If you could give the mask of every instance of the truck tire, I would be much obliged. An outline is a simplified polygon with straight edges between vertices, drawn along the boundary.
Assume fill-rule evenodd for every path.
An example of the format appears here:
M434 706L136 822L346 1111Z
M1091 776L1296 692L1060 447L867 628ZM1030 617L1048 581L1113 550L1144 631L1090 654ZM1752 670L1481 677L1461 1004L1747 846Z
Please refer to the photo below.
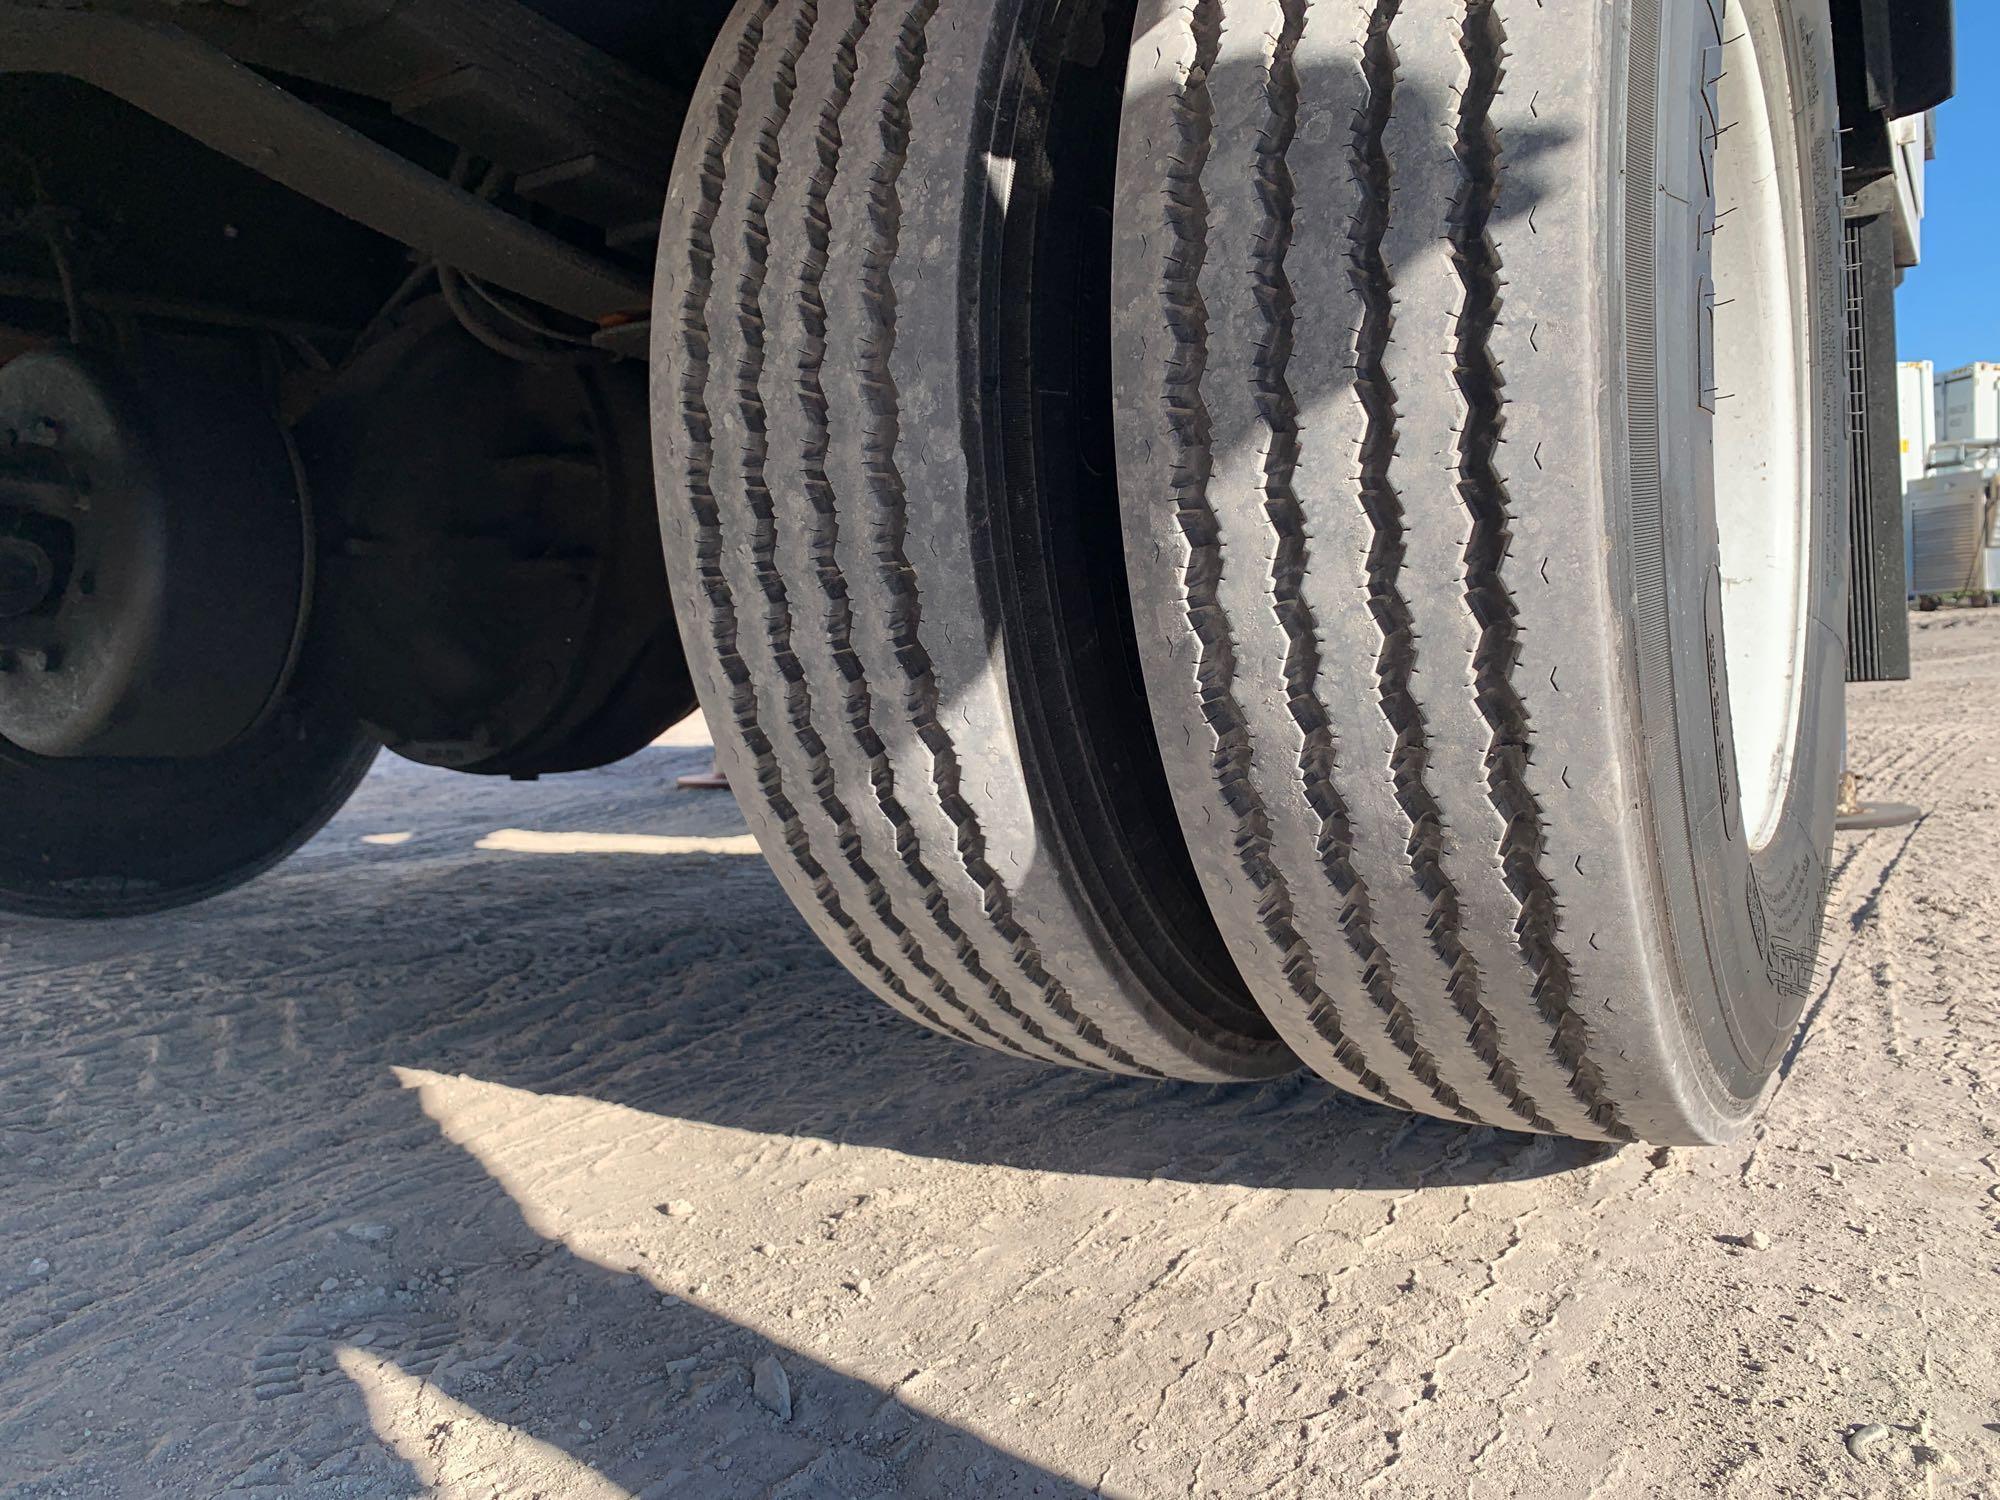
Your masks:
M1297 1065L1236 977L1181 843L1129 650L1088 607L1089 559L1041 525L1052 509L1089 509L1116 538L1116 499L1108 462L1087 491L1066 439L1034 435L1037 361L1061 360L1019 316L1038 305L1037 248L1063 228L1040 214L1052 184L1041 162L1071 40L1062 30L1085 8L1026 0L741 0L712 52L691 107L669 187L655 291L653 392L656 463L671 589L719 760L781 882L815 929L855 975L898 1010L944 1033L1043 1061L1142 1075L1203 1079L1262 1077ZM1097 47L1096 82L1112 127L1099 133L1107 226L1123 53ZM1095 300L1099 345L1108 331L1108 265ZM1123 582L1115 539L1101 571Z
M190 904L249 880L297 849L337 811L369 768L377 745L334 701L311 628L316 556L311 500L255 344L133 336L116 350L59 346L19 356L0 371L0 535L13 559L0 624L0 911L56 918L126 917Z
M1135 617L1161 744L1209 898L1252 991L1300 1057L1340 1086L1400 1109L1583 1138L1721 1142L1743 1127L1787 1046L1814 978L1841 754L1845 531L1835 93L1825 0L1192 0L1141 0L1122 125L1114 293L1124 519Z
M22 915L72 919L131 917L192 904L251 880L297 850L336 814L369 770L379 748L350 721L294 692L260 729L221 753L194 759L55 759L33 756L0 740L0 802L9 812L0 823L0 909Z

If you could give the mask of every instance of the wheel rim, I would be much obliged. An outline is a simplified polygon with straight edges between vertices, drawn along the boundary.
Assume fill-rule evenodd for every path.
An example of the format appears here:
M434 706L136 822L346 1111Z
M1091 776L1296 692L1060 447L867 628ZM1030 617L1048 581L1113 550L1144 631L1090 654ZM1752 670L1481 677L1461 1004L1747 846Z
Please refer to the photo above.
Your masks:
M1753 851L1769 845L1784 814L1794 767L1809 615L1808 562L1814 547L1810 482L1808 393L1814 389L1805 268L1810 264L1800 185L1808 179L1784 65L1779 18L1768 5L1728 6L1721 46L1708 52L1705 76L1712 162L1710 306L1706 314L1711 355L1703 374L1702 405L1712 413L1714 485L1722 584L1721 605L1730 715L1744 826Z

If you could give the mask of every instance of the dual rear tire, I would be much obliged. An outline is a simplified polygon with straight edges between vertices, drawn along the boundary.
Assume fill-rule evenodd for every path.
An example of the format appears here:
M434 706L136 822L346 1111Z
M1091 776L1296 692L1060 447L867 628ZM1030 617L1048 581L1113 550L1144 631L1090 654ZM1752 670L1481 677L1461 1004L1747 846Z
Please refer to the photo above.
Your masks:
M1814 969L1840 752L1844 512L1829 23L1821 0L1385 0L1372 8L1290 0L1142 0L1137 12L1040 0L744 0L709 63L674 172L656 292L654 395L658 480L681 629L724 764L786 889L850 969L896 1007L937 1030L1046 1061L1158 1076L1251 1079L1303 1062L1364 1098L1454 1119L1598 1139L1716 1142L1743 1127L1797 1022Z
M1032 310L1051 97L1032 80L1068 46L1053 10L1025 32L1021 7L932 0L745 0L714 50L671 184L655 294L653 403L663 527L683 637L723 765L781 881L826 942L882 999L933 1029L1036 1059L1145 1075L1224 1079L1267 1076L1292 1060L1235 975L1176 834L1125 641L1089 581L1091 537L1067 537L1047 509L1092 489L1080 455L1047 473L1056 445L1036 408L1038 372L1063 379L1058 335L1008 318ZM1099 562L1113 517L1107 487L1096 494Z

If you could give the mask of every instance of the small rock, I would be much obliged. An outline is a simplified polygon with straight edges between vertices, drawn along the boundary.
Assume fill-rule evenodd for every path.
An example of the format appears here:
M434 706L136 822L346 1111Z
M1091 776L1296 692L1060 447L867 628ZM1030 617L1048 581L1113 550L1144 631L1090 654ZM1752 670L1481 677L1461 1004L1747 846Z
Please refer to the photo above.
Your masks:
M328 1277L319 1284L319 1291L323 1294L329 1294L338 1290L339 1283L336 1278Z
M1868 1450L1885 1440L1889 1435L1887 1427L1881 1424L1871 1423L1855 1427L1845 1439L1845 1445L1852 1456L1859 1458L1864 1457Z
M1754 1251L1765 1251L1771 1248L1772 1242L1769 1236L1761 1230L1752 1230L1742 1238L1742 1243L1745 1248Z
M696 1207L686 1199L674 1199L656 1206L656 1211L671 1219L690 1219L696 1215Z
M592 1429L592 1423L587 1419L580 1418L577 1423L578 1429L584 1432L590 1432Z
M50 1262L45 1258L37 1256L28 1263L27 1270L27 1275L39 1277L48 1274L51 1268Z
M872 1281L866 1277L860 1277L855 1284L855 1290L858 1296L865 1298L870 1296L872 1292Z
M392 1226L380 1223L358 1223L347 1226L345 1232L348 1237L363 1243L381 1243L393 1237L395 1231Z
M690 1372L699 1365L699 1358L695 1356L689 1356L667 1362L664 1368L669 1374L678 1374Z
M1372 1381L1361 1393L1363 1397L1378 1406L1393 1412L1403 1411L1414 1404L1416 1398L1407 1387L1387 1380Z
M753 1366L753 1394L758 1402L776 1415L780 1421L790 1421L792 1414L792 1403L788 1376L775 1356L765 1355L756 1360Z

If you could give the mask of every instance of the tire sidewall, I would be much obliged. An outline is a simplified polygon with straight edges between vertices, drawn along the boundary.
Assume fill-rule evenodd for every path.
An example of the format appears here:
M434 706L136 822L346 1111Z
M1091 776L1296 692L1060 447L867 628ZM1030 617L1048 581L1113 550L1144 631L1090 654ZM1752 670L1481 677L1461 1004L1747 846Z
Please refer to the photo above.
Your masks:
M1696 252L1688 215L1668 207L1677 156L1672 132L1692 129L1708 20L1705 0L1629 0L1622 27L1626 88L1609 135L1626 183L1618 229L1608 237L1624 306L1608 313L1624 334L1618 367L1624 441L1613 459L1615 597L1628 598L1639 763L1654 851L1653 868L1684 1065L1682 1104L1701 1133L1726 1137L1752 1109L1795 1030L1815 979L1844 734L1846 500L1837 135L1830 20L1823 0L1746 0L1769 84L1779 56L1802 168L1791 208L1807 247L1801 327L1808 429L1802 453L1811 537L1803 577L1805 626L1792 769L1773 834L1754 851L1746 838L1730 713L1715 505L1706 462L1677 461L1677 455L1706 455L1700 424ZM1655 192L1642 192L1650 162Z

